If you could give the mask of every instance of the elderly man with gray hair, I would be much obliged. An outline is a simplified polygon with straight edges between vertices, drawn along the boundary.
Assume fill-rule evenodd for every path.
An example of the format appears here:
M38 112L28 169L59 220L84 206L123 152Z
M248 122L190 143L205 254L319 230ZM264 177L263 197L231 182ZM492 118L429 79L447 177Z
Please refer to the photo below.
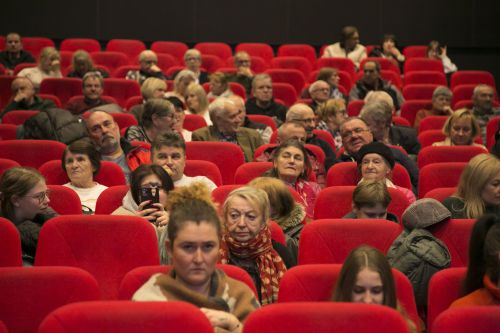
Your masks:
M452 115L453 111L451 107L451 101L453 96L452 92L448 87L444 86L439 86L434 90L432 98L432 106L430 110L424 109L419 110L416 114L414 122L414 128L418 129L422 120L426 117L431 116L447 116Z
M212 102L209 106L209 114L213 124L209 126L201 128L193 132L192 137L192 141L216 141L233 143L239 145L243 152L247 162L252 161L255 150L263 144L262 139L258 132L249 128L241 127L243 113L241 109L237 106L235 102L227 98L221 97Z
M150 50L143 50L139 55L139 70L131 70L126 74L126 79L138 81L137 82L141 85L147 78L154 77L164 80L167 80L161 69L157 66L158 60L156 53Z
M310 105L312 109L316 111L318 107L324 103L329 99L330 93L330 86L326 81L320 80L318 80L314 82L309 86L309 94L312 100L311 104Z
M483 142L487 143L486 132L486 128L487 124L491 118L495 117L500 115L500 108L493 106L493 102L495 97L495 92L494 88L488 85L484 84L479 84L474 88L473 93L472 99L473 103L472 112L479 124L481 129L482 134Z
M284 105L276 102L273 97L272 78L267 74L257 74L252 81L252 91L253 97L247 99L246 106L246 110L248 114L253 114L264 115L272 117L276 124L279 125L285 121L287 109Z

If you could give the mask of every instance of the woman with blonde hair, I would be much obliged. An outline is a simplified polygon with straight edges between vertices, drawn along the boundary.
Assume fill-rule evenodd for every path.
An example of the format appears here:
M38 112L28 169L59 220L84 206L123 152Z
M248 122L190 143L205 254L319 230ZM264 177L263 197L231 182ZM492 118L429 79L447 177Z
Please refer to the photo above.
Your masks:
M31 80L37 92L43 79L48 78L62 78L62 74L60 68L60 54L55 48L51 47L46 47L41 50L37 67L32 67L21 70L17 76L26 77Z
M199 83L191 82L187 87L185 94L185 98L188 110L186 110L186 114L195 114L203 117L208 125L213 125L209 115L208 108L209 103L208 100L207 95L203 87Z
M317 112L318 117L319 121L317 127L317 129L325 130L331 133L335 141L337 152L342 146L342 139L340 133L340 126L347 118L346 105L344 100L339 98L335 99L330 99L325 102L318 107Z
M67 77L83 78L86 73L91 72L99 72L103 78L109 77L109 73L105 71L96 68L89 53L84 50L78 50L73 54L72 61L72 71L67 74Z
M147 79L143 82L141 88L141 94L143 98L143 103L134 106L128 111L135 116L140 125L142 121L142 114L144 111L144 104L149 100L153 98L162 98L166 95L167 86L165 81L157 78L152 77Z
M185 98L187 87L192 83L197 81L195 73L188 69L184 69L179 72L175 77L174 82L174 87L173 91L165 93L165 97L175 96L180 99L185 104Z
M487 150L485 146L474 142L474 141L481 133L479 124L470 110L466 109L461 109L452 113L450 117L446 121L441 132L447 137L442 141L433 143L433 146L451 146L468 145L481 147Z
M500 160L492 154L480 154L471 159L463 171L456 191L453 195L447 198L443 201L443 205L448 208L452 214L451 218L458 219L462 218L471 219L476 219L487 213L495 214L500 217Z

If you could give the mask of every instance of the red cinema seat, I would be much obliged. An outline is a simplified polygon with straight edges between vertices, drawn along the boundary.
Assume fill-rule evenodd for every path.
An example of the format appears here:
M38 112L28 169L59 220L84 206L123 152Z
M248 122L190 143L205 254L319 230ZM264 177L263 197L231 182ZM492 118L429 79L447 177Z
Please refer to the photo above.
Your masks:
M202 54L201 56L202 64L202 68L204 68L207 72L212 73L216 71L220 68L224 66L224 63L222 59L217 56L209 54Z
M443 141L446 137L442 130L438 129L428 129L418 134L418 140L422 147L432 146L433 143Z
M121 52L125 54L129 59L129 63L136 64L138 60L138 56L142 51L146 50L145 44L141 40L125 39L112 39L107 43L106 47L106 51L111 52Z
M427 45L411 45L413 46L408 46L403 49L403 55L407 58L423 58L427 57Z
M487 124L486 133L487 141L486 145L487 147L491 147L494 145L495 141L495 135L498 131L500 121L500 117L498 116L497 116L490 119Z
M230 90L236 95L240 96L244 100L246 100L246 92L244 87L240 83L234 82L228 82ZM210 84L209 82L205 82L202 86L207 94L210 92Z
M95 181L103 185L110 187L110 186L125 185L126 183L125 177L123 172L119 165L113 162L103 160L99 171L94 178ZM52 160L45 163L39 167L39 171L45 177L47 185L64 185L70 181L65 171L62 167L60 158L59 160Z
M432 84L408 84L403 87L402 93L405 100L420 100L424 99L431 100L434 90L440 85Z
M316 69L320 69L324 67L330 67L335 68L341 71L347 72L351 76L352 82L355 82L357 78L356 72L356 68L354 63L351 59L347 58L318 58L316 62Z
M269 44L263 43L240 43L235 47L235 52L245 51L251 56L257 56L265 60L269 65L274 56L274 52L272 48Z
M97 52L91 52L91 56L95 64L105 66L110 69L110 73L114 72L114 71L121 66L129 65L129 60L126 54L120 52L116 52L101 51ZM135 66L138 63L134 63Z
M2 240L0 247L0 267L18 266L22 266L21 242L19 233L14 223L9 220L5 218L0 217L0 233Z
M340 264L313 264L309 265L299 265L292 268L286 272L280 283L280 287L278 299L278 303L289 302L327 302L331 300L335 287L342 265ZM396 291L397 297L414 322L418 323L419 319L413 292L413 288L409 280L404 274L397 270L392 270L396 286Z
M7 170L13 167L19 167L20 165L19 163L15 161L10 159L0 158L0 176Z
M470 159L479 154L488 153L488 151L481 147L473 146L428 146L420 150L417 160L419 169L422 169L425 165L433 163L454 162L469 162Z
M141 96L133 96L129 98L128 98L125 104L125 108L126 112L130 112L131 108L136 105L144 103L143 102L143 97Z
M52 101L53 101L56 106L56 107L61 108L62 106L62 104L60 100L57 96L50 94L38 94L39 97L43 99L48 99Z
M72 189L68 187L61 185L47 185L48 189L50 192L49 196L50 200L49 206L53 208L59 215L82 215L82 208L80 199L77 193Z
M3 109L9 102L11 97L11 85L12 81L15 79L15 76L10 76L0 75L0 107L3 111Z
M69 38L65 39L61 42L60 49L62 51L69 51L73 52L79 50L84 50L88 52L88 53L101 51L101 47L99 42L95 39L83 38Z
M222 186L222 176L220 171L218 167L215 163L209 161L201 160L186 160L184 172L185 175L193 177L196 176L205 176L214 182L218 186Z
M394 241L402 231L402 226L390 221L378 219L325 219L323 220L316 220L304 226L300 237L298 261L299 265L310 264L331 263L343 263L351 251L358 246L365 244L377 248L385 254Z
M425 109L430 110L432 107L432 100L407 100L402 104L401 109L401 116L407 119L410 123L413 126L417 112L422 109Z
M186 142L186 151L187 159L205 160L210 161L216 164L221 172L222 176L223 184L232 184L234 181L234 176L237 168L245 162L245 160L243 152L238 145L226 142L193 141L189 142Z
M393 124L395 125L402 126L411 127L411 125L409 121L406 118L398 116L393 116L392 119Z
M326 142L331 148L333 152L336 152L336 148L335 141L331 133L327 131L323 130L315 129L313 130L313 134L317 136L320 139Z
M472 98L473 92L477 84L462 84L456 86L452 89L453 97L452 102L452 106L455 110L456 109L455 105L459 102L464 100L469 102ZM494 91L494 99L493 103L498 103L498 96L495 88Z
M13 160L17 162L21 165L36 168L40 167L45 162L56 159L61 159L63 152L67 146L60 142L48 140L8 140L6 141L0 141L0 158L5 158Z
M355 186L332 186L326 188L321 191L316 200L314 215L314 219L325 219L329 218L340 219L352 210L352 196ZM397 189L393 188L388 188L392 200L388 207L388 211L394 214L401 220L401 217L404 211L410 204L405 195Z
M467 164L466 162L445 162L441 163L433 163L426 165L419 170L419 197L422 198L431 190L436 188L453 187L458 186L459 180L462 173Z
M232 52L231 48L228 44L219 42L200 42L202 43L198 43L193 47L196 49L202 54L207 55L213 55L218 57L222 60L226 60L228 58L232 56Z
M54 218L45 223L40 233L35 262L35 266L69 266L78 267L86 270L94 276L99 284L101 299L117 299L120 282L124 275L133 268L141 266L159 264L159 257L157 239L155 228L143 218L136 216L124 216L84 215L80 216L68 215Z
M205 120L202 116L194 114L186 114L184 119L183 128L188 130L190 131L194 131L200 128L206 127L207 125L206 121Z
M301 92L305 85L305 79L304 74L300 71L296 69L284 68L272 68L265 71L266 74L270 75L272 79L273 87L275 83L286 83L291 84L294 88L296 92Z
M273 167L273 162L246 162L238 167L235 174L234 184L246 184L255 178L263 176L264 173L269 170Z
M409 328L404 318L395 310L389 307L370 304L342 303L328 302L300 302L298 303L283 303L273 304L254 311L245 322L244 333L290 333L315 332L319 333L336 332L379 333L410 333Z
M295 103L297 99L297 93L293 85L289 83L275 82L273 82L272 85L274 98L283 101L286 106L289 107Z
M435 188L427 192L424 196L424 198L432 198L442 202L447 198L452 195L456 192L456 187L445 187L443 188Z
M194 305L184 302L173 301L165 302L142 302L120 301L97 301L72 304L60 308L48 315L40 326L39 333L83 333L89 332L130 333L136 332L151 333L163 331L174 332L187 332L210 333L214 331L206 316Z
M14 75L17 76L17 74L23 70L23 69L27 68L31 68L36 67L36 63L21 63L17 65L16 65L14 69Z
M278 48L277 57L292 56L298 56L307 59L311 65L311 66L315 65L317 57L315 49L311 45L307 44L283 44Z
M17 126L12 124L4 124L0 123L0 140L16 140L16 136ZM1 169L1 164L0 167Z
M279 56L274 58L271 62L271 66L274 68L289 69L295 69L300 71L304 76L304 81L310 74L314 66L305 58L300 56Z
M352 87L353 83L352 78L350 74L346 72L341 70L337 70L337 73L339 77L339 86L343 86L348 93ZM315 70L310 73L308 80L309 83L312 83L317 80L318 75L320 71L321 70Z
M138 122L134 115L129 113L110 113L115 121L118 125L120 129L125 128L136 125L138 125Z
M435 236L444 242L448 248L451 256L451 263L450 267L464 267L468 265L469 244L470 236L471 238L472 229L476 221L473 219L450 219L450 220L437 224L431 229L434 236Z
M270 127L273 131L277 130L276 124L271 116L252 114L247 114L247 116L251 121L263 124Z
M70 97L82 94L82 80L78 78L47 78L41 81L40 88L40 93L53 95L57 96L64 106L70 98Z
M448 118L448 116L428 116L424 118L423 118L418 129L418 133L421 133L428 130L441 130L443 127L445 123Z
M123 198L130 188L126 185L119 185L117 186L112 186L102 192L98 198L96 203L96 207L95 214L103 214L108 215L121 206Z
M158 64L158 66L163 70L161 71L165 73L170 67L177 66L180 64L178 60L173 56L168 54L157 54Z
M482 307L464 308L450 309L441 314L436 320L432 329L432 332L438 333L455 332L469 333L482 332L496 332L500 326L500 306L494 306L490 307L484 306Z
M415 71L436 71L444 74L444 68L442 62L438 60L427 58L410 58L405 61L404 66L404 73L405 75L410 72Z
M41 111L35 110L13 110L8 112L3 116L2 120L2 124L22 125L28 119L38 114Z
M0 319L11 333L20 332L37 332L39 326L45 317L54 310L66 304L93 300L97 300L99 296L97 281L86 271L72 267L33 267L29 268L23 267L0 268L0 313Z
M0 333L8 333L7 327L5 325L1 320L0 322Z
M466 267L460 267L456 268L450 268L442 270L434 274L429 282L428 297L427 327L429 332L434 332L434 328L433 325L437 317L443 312L449 308L449 307L454 301L463 296L461 293L463 280L465 279L466 271Z
M219 209L221 209L229 193L238 188L244 186L240 184L231 184L229 185L224 185L220 186L213 190L211 194L212 196L213 201L217 203L219 205Z
M55 47L55 43L49 38L43 37L22 37L22 39L23 49L31 53L35 59L37 59L42 49L46 47Z
M127 75L129 71L133 71L141 69L139 68L141 67L135 64L133 65L127 65L121 66L117 68L111 73L111 77L116 78L126 78Z
M415 72L410 72L405 75L404 80L404 85L417 84L434 84L442 86L446 86L448 85L446 77L444 73L433 71L413 71Z
M105 78L104 81L104 95L108 95L114 97L118 102L120 106L124 107L126 102L129 98L133 96L137 96L141 95L140 90L140 86L137 81L115 78Z
M351 117L355 117L359 116L360 113L365 104L364 100L353 100L349 102L347 106L347 112L350 118Z
M162 273L167 273L172 269L172 265L158 265L156 266L146 266L135 268L126 274L120 286L119 295L119 299L124 300L130 300L136 291L145 283L146 283L153 274ZM246 284L254 293L257 298L257 291L252 279L246 271L239 267L234 265L218 264L217 268L222 270L230 277Z
M494 76L490 72L486 71L470 70L460 70L455 72L451 75L450 84L450 88L453 90L456 86L466 84L484 84L489 85L495 88L496 87L495 80Z
M177 58L178 63L183 63L184 54L188 50L188 46L183 42L169 41L156 41L151 44L151 50L158 54L167 54L172 55L176 60Z

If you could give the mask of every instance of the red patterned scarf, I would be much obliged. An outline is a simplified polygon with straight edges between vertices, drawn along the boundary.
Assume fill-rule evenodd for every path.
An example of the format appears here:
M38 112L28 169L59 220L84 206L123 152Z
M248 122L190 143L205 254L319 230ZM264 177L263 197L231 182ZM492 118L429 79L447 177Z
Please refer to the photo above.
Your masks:
M238 242L227 233L223 237L223 241L221 245L220 254L221 262L225 264L229 264L229 252L235 257L242 259L250 259L255 261L261 282L261 304L267 304L274 303L277 299L280 281L286 271L286 267L282 259L277 252L273 249L271 239L271 233L269 229L266 225L255 238L245 243Z

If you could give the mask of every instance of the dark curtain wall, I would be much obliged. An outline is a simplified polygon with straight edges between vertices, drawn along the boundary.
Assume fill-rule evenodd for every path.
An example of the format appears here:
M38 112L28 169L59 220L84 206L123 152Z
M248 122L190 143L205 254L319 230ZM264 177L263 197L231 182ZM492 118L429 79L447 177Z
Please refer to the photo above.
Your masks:
M89 37L104 41L115 38L141 39L146 42L158 40L178 40L191 44L201 41L222 41L233 45L242 42L264 42L276 45L287 43L308 43L317 47L338 40L339 31L343 25L355 25L359 28L363 44L377 44L384 33L390 32L398 35L400 46L426 44L432 39L437 39L448 46L450 58L462 69L487 69L500 76L500 0L418 0L414 1L402 0L343 1L331 0L182 0L178 1L158 0L90 0L84 1L60 0L18 1L12 0L3 2L0 14L0 35L15 30L25 36L47 36L57 41L72 37Z

